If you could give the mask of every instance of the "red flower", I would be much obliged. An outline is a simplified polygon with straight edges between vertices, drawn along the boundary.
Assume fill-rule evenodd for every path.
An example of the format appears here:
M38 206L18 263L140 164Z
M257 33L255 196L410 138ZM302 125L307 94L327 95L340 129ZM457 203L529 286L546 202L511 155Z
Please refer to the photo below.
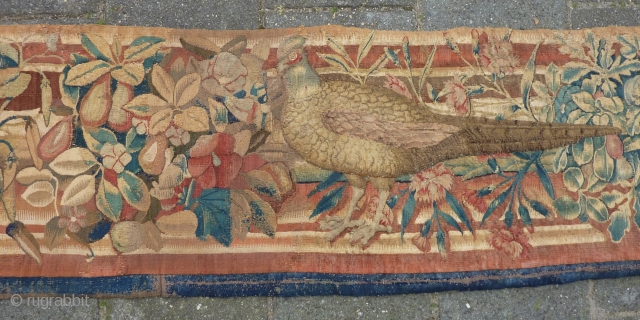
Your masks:
M413 99L412 95L411 94L405 84L398 78L392 75L388 74L386 74L386 79L383 86L394 91L399 94L403 95L409 99Z
M488 208L486 201L482 197L478 197L477 192L477 190L466 190L463 194L464 199L466 200L467 204L473 206L478 212L485 213Z
M222 188L227 187L238 174L243 163L241 156L234 152L235 144L235 138L231 135L224 133L216 133L212 135L206 135L200 136L189 152L188 169L189 172L203 188Z
M412 243L420 250L425 253L429 253L431 249L431 245L429 240L427 237L423 237L419 234L412 238Z
M374 218L378 204L380 200L378 193L368 198L363 207L364 213L368 218ZM386 226L390 226L392 224L394 217L392 210L385 204L383 211L383 217L381 221L380 220L380 225Z
M470 111L470 100L466 89L462 83L459 76L455 75L452 81L447 81L445 84L445 89L447 93L446 98L446 102L448 106L454 109L457 114L462 115L468 115Z
M453 175L451 171L442 164L439 164L432 168L426 169L412 176L410 186L411 190L416 191L415 197L417 201L426 202L430 204L443 198L445 194L445 191L450 189L453 183Z
M85 207L80 207L62 206L60 212L60 217L58 221L58 226L63 229L65 228L69 231L73 233L77 233L82 228L88 226L88 221L87 217L88 211Z
M513 259L521 257L525 257L532 248L528 242L528 238L521 228L513 227L508 229L504 224L496 223L490 229L491 234L487 241L493 247L498 250L506 253Z
M500 77L504 77L505 74L513 73L514 68L518 66L518 61L513 54L513 47L511 42L496 38L490 38L487 42L482 44L479 59L481 64L487 71Z

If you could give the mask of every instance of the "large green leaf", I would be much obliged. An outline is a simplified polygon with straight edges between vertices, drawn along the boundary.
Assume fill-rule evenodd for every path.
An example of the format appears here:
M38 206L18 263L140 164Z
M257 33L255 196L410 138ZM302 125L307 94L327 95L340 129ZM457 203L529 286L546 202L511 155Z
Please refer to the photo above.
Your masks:
M265 171L258 169L249 172L245 174L245 179L248 185L253 189L259 193L272 197L278 201L280 201L281 197L281 193L276 182L270 174Z
M445 190L446 194L445 198L449 205L456 215L465 225L468 229L469 231L473 232L473 230L469 220L462 206L454 196L447 190Z
M600 198L608 208L612 209L619 205L620 204L626 199L627 199L627 195L617 190L613 190L609 192L602 192L600 196Z
M613 57L613 51L611 47L612 46L607 45L607 41L604 39L600 39L598 47L598 64L602 67L606 69L607 69L613 66L614 62Z
M535 62L537 53L540 43L538 43L534 49L526 66L523 75L521 79L521 93L523 101L523 105L526 110L530 109L529 103L530 97L530 92L534 77L536 67Z
M595 104L597 108L611 112L615 114L615 113L619 113L623 111L624 110L624 106L623 102L618 96L610 98L605 97L601 97L596 100Z
M95 153L99 153L101 148L103 147L105 143L109 143L114 145L118 144L117 138L113 132L109 130L102 128L93 128L83 127L83 136L87 145L88 149Z
M330 191L323 196L310 216L310 219L314 217L331 209L336 206L338 202L342 197L346 184L344 184L337 188Z
M19 52L9 44L8 43L0 42L0 67L4 62L4 66L10 64L6 62L7 57L9 59L11 63L15 63L17 65L19 62Z
M596 111L595 105L595 101L593 97L590 93L583 91L578 92L572 95L572 100L577 104L579 108L585 112L592 112Z
M623 205L616 211L610 216L611 222L607 229L610 235L613 242L620 242L624 236L626 232L630 230L630 217L631 213L630 210L629 205Z
M636 212L634 216L634 220L637 226L640 228L640 202L638 198L638 196L637 194L634 198L634 208L635 212Z
M591 68L587 65L583 63L579 62L569 62L564 65L564 70L562 76L562 81L565 83L571 83L579 79L586 74L591 71Z
M65 234L66 228L61 228L59 224L60 216L55 216L45 225L44 236L44 243L46 247L50 250L52 250L60 244L65 238Z
M560 87L560 74L557 66L552 62L551 62L548 67L545 74L545 78L546 84L549 89L555 95L559 89Z
M617 38L621 45L620 52L624 57L628 59L632 59L636 57L638 50L640 46L636 37L630 38L633 36L628 35L626 36L618 35Z
M324 60L329 64L333 66L341 68L346 72L350 72L351 68L350 68L348 63L341 56L334 54L318 54L318 56Z
M587 191L592 192L599 192L603 190L607 185L607 182L605 182L599 179L596 174L592 172L590 176L588 178L586 187Z
M555 194L554 190L553 185L547 172L542 165L539 160L536 161L535 161L537 176L538 174L539 179L545 190L551 199L555 199Z
M109 63L99 60L89 62L80 64L73 67L69 70L65 84L69 86L84 86L92 83L100 77L110 71L112 67Z
M337 172L332 172L327 178L315 186L314 189L309 192L308 197L310 197L318 192L321 192L325 190L330 187L337 182L340 181L344 180L345 178L344 174Z
M26 73L15 73L5 82L0 84L0 99L12 98L17 96L21 94L26 90L30 83L32 78L30 74Z
M572 145L572 153L575 160L577 164L581 166L588 163L592 161L594 153L594 147L592 138L586 138L581 141Z
M233 239L231 234L232 230L232 219L230 215L231 205L229 189L219 189L205 189L202 193L196 200L198 205L194 210L198 220L198 225L196 229L196 235L199 239L204 240L211 236L225 246L229 247Z
M156 37L148 36L143 36L133 40L129 46L124 53L124 57L126 61L136 61L143 60L147 58L155 55L160 44L164 39Z
M416 202L415 195L416 191L411 191L408 197L402 210L401 225L401 237L405 236L404 235L405 230L408 225L410 220L413 215L416 204Z
M419 80L419 85L418 90L422 90L424 84L426 79L426 75L429 73L435 54L438 45L434 45L432 50L429 56L426 61ZM429 90L428 94L429 94L431 99L434 100L436 96L437 95L434 95L429 91ZM433 95L433 96L432 98L431 95Z
M619 65L610 69L608 73L610 76L615 75L622 75L629 76L632 72L636 72L640 70L640 61L636 60L627 60Z
M136 152L140 150L145 146L146 140L146 135L138 135L135 128L131 128L128 132L125 139L125 145L127 152L132 153Z
M570 191L575 192L579 190L583 185L585 180L582 171L578 168L573 167L568 169L564 172L563 179L565 187Z
M141 211L147 211L150 206L150 196L148 188L141 178L126 170L118 175L118 188L125 200L135 208Z
M106 179L102 178L98 186L98 190L96 196L96 205L99 210L112 221L119 221L123 205L122 197L117 187L108 181Z
M523 222L525 226L530 226L532 223L529 211L524 205L520 204L518 208L518 213Z
M60 98L65 106L74 110L76 109L76 106L79 100L79 88L75 86L70 86L66 84L68 76L69 70L70 72L71 67L67 65L63 70L60 76L59 85L60 94Z
M272 238L275 236L277 226L276 213L267 202L259 198L256 194L249 190L242 191L242 194L247 201L252 215L252 222L254 226L264 234Z
M552 161L554 172L559 172L563 171L566 167L568 163L568 161L567 148L561 148L563 149L558 149L558 150L554 156Z
M603 146L597 149L594 154L593 165L594 172L599 179L603 181L608 182L612 178L614 171L614 160L607 154L606 150L606 146Z
M371 31L368 36L364 38L360 45L358 49L357 61L357 65L361 65L360 64L363 58L367 56L368 53L372 46L374 34L375 34L375 31Z
M565 195L558 198L554 201L554 206L558 214L565 219L570 220L577 218L580 214L580 204L567 195Z
M601 222L608 220L608 211L604 203L599 199L592 197L587 196L586 207L586 212L591 219Z
M493 213L507 198L511 192L513 188L513 185L512 185L495 198L490 204L482 219L481 224L482 225Z
M81 44L87 51L89 53L97 59L102 60L108 62L113 62L113 55L111 51L110 47L106 40L100 36L92 34L81 34Z
M439 218L440 217L442 217L445 222L451 226L455 228L462 234L464 234L460 226L454 218L448 214L440 211L438 213Z

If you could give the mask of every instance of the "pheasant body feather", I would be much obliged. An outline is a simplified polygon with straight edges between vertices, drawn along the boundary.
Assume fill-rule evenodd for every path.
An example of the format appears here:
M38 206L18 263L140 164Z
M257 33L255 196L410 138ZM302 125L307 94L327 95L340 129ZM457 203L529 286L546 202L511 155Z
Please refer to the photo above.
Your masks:
M345 108L352 111L366 111L365 106L375 104L376 98L380 102L393 103L387 96L365 91L366 87L346 82L328 82L321 85L318 92L303 100L290 99L284 112L282 121L285 138L290 146L309 162L324 169L365 176L395 177L413 171L414 165L408 161L413 157L411 150L384 144L376 141L338 133L327 127L323 122L324 116L328 111ZM388 118L403 121L412 117L417 119L421 117L420 111L399 110L401 108L390 108L385 112ZM363 94L373 93L372 97L361 98ZM293 109L287 106L296 106Z
M313 92L303 98L289 97L282 119L284 135L289 145L309 162L324 169L368 177L397 177L401 175L415 173L445 160L463 156L509 152L541 150L568 145L585 137L612 134L618 132L616 128L584 125L555 124L519 121L500 121L481 118L446 116L432 113L422 106L388 89L340 81L322 82Z

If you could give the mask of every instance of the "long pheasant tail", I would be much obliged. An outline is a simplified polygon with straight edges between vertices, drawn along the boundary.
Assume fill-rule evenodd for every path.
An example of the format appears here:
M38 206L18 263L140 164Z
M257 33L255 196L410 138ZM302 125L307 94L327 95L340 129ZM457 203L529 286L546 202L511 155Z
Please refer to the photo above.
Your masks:
M543 149L545 149L566 146L578 142L583 139L589 137L595 137L620 134L622 130L616 127L604 126L582 125L569 125L565 128L551 128L553 138L548 139L550 146Z
M476 154L502 153L519 152L550 149L570 145L588 137L594 137L618 134L622 132L619 128L604 126L580 125L549 123L551 124L531 123L522 123L517 126L501 126L485 125L467 129L465 133L467 145Z
M445 160L466 156L488 155L502 153L538 151L571 145L585 138L611 135L622 133L620 129L606 126L579 125L556 123L546 123L514 121L502 121L479 118L475 118L456 125L462 127L460 131L452 135L437 145L419 150L413 160L416 172ZM438 117L439 121L445 123L454 123L452 118Z

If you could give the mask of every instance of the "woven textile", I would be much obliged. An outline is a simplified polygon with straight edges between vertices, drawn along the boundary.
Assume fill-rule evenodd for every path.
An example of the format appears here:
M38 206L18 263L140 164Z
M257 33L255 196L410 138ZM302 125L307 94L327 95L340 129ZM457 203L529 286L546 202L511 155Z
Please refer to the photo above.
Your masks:
M29 26L0 26L0 159L1 179L0 293L50 294L57 293L142 296L164 295L207 296L344 294L364 295L525 286L639 274L640 208L640 47L637 27L570 31L455 28L445 32L374 31L336 26L248 31L212 31L130 27L33 25Z

